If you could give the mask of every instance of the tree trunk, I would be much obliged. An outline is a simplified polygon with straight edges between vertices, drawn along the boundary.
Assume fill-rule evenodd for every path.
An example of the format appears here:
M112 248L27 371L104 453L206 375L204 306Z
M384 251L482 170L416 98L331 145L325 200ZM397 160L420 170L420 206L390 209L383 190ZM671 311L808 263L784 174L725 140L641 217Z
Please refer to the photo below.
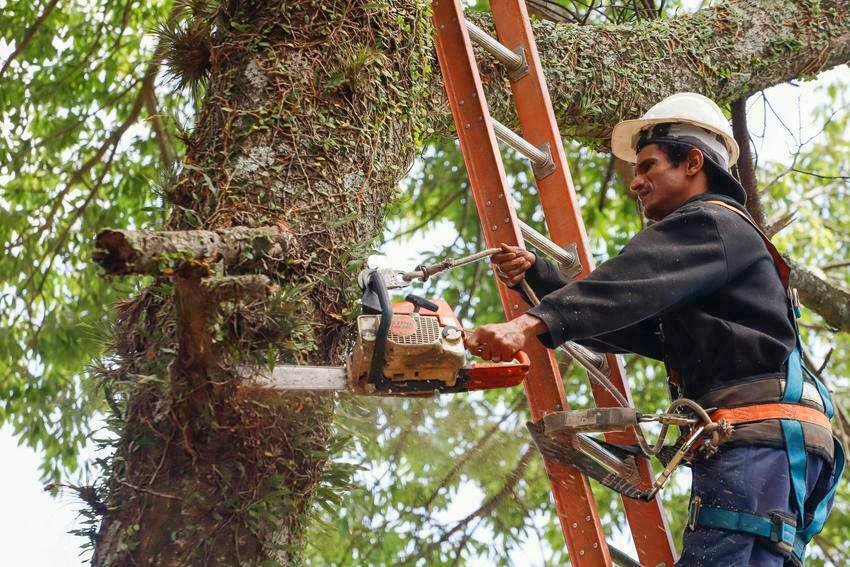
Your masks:
M262 396L240 388L232 370L241 364L285 362L339 363L356 294L356 275L382 225L382 213L411 162L429 85L429 17L423 1L223 1L215 16L210 47L211 79L187 149L186 167L167 195L174 206L166 233L104 233L98 259L117 273L156 272L156 283L119 308L115 356L100 370L123 428L111 461L105 493L106 512L96 537L95 565L242 565L274 560L286 565L298 563L311 494L322 473L334 404L331 395ZM275 285L251 274L269 275Z

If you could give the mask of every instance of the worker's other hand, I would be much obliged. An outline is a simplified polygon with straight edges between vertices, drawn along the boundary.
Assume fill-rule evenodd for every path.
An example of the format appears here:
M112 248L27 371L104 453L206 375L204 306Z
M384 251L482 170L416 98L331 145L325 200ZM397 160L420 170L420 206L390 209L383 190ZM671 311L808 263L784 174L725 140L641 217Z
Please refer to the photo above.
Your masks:
M525 273L534 263L536 259L534 254L518 246L512 246L501 242L500 246L502 251L491 255L491 260L498 269L497 272L501 280L512 287L524 279Z
M495 362L503 362L512 360L518 351L523 350L529 340L539 334L546 331L546 327L542 320L527 313L509 322L505 323L484 325L467 335L465 342L467 350L472 354L485 360L491 360Z

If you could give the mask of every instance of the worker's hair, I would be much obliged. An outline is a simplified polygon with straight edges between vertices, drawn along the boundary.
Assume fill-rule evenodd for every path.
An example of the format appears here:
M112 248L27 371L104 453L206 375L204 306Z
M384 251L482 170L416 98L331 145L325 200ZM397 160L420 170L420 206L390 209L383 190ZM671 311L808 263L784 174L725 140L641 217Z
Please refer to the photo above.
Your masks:
M695 146L668 142L660 141L658 142L653 142L666 156L672 166L677 166L685 160L689 152ZM706 176L708 186L711 187L724 183L724 178L707 159L704 159L703 166L703 170Z

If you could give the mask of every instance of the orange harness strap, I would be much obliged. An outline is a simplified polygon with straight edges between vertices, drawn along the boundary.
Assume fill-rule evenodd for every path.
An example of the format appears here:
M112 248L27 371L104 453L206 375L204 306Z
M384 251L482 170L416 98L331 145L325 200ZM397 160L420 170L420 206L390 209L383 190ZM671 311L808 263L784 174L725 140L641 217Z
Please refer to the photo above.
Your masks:
M772 419L791 419L820 426L832 432L829 418L819 410L798 404L778 403L769 403L726 409L719 409L710 414L711 419L715 422L725 418L730 425L754 422Z

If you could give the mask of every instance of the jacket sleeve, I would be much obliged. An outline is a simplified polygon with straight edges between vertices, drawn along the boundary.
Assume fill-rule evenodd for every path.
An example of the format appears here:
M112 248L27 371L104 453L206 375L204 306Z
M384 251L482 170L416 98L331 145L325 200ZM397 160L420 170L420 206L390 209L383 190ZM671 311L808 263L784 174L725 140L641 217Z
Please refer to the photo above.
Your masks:
M575 342L599 352L624 353L633 353L661 360L662 354L662 346L658 336L658 325L656 319L650 319L636 325L593 338L580 339ZM560 289L572 281L562 275L556 265L549 261L537 256L534 264L526 273L526 280L532 289L540 299ZM514 291L518 292L528 304L532 304L520 284L511 287Z
M613 353L632 353L658 360L663 360L663 344L660 339L658 322L657 318L651 318L628 327L592 338L579 339L574 341L598 352Z
M546 346L554 348L568 340L592 339L622 349L655 357L661 353L656 339L636 337L634 333L654 332L653 324L648 321L672 306L709 294L726 283L732 275L727 264L727 252L715 218L716 212L700 206L687 206L673 213L662 221L652 225L635 236L619 255L602 264L584 279L569 283L545 296L538 306L528 312L543 320L549 331L539 337ZM747 261L738 257L734 263L736 270L742 270ZM648 343L641 347L641 339Z

